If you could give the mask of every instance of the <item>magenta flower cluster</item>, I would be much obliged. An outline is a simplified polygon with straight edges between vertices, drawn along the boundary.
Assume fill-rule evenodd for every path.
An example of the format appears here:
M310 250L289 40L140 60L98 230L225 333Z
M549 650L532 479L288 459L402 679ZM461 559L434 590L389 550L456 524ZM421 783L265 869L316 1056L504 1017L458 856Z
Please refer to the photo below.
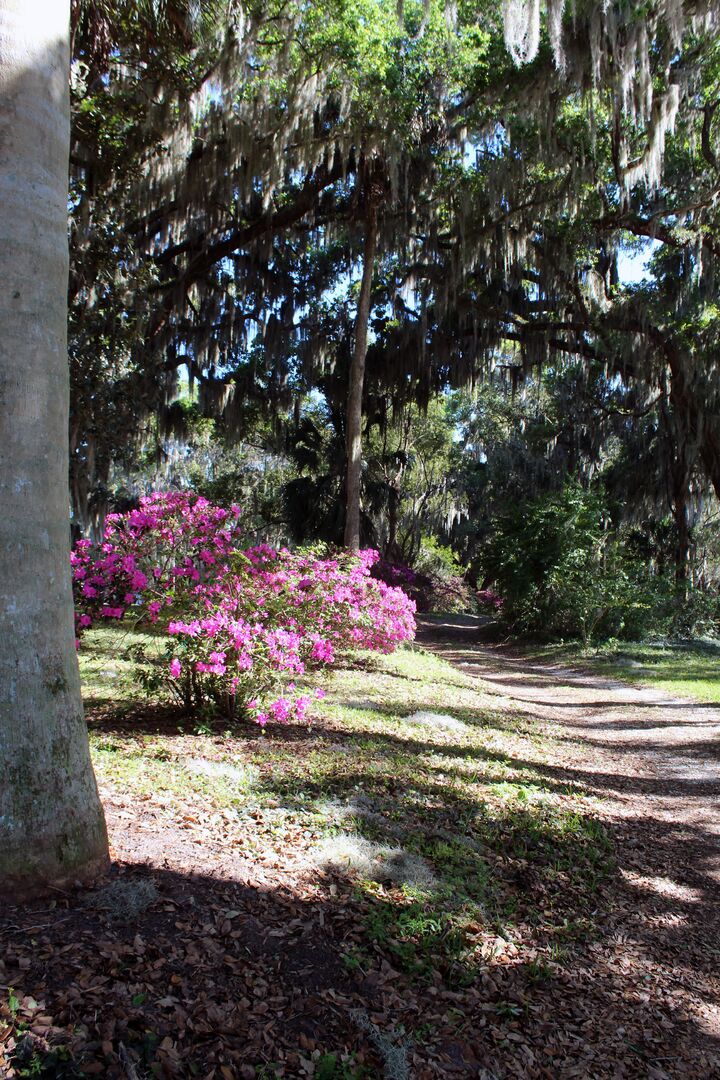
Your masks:
M492 589L488 588L477 591L476 597L479 604L495 613L499 612L503 606L503 598Z
M414 604L403 591L371 577L371 568L379 556L372 550L324 555L275 549L265 545L242 549L238 506L225 510L189 493L155 493L140 500L140 509L108 517L103 544L94 549L88 541L78 541L72 555L78 637L98 620L125 620L152 630L163 641L162 657L147 649L144 658L144 681L150 690L165 689L190 710L253 718L257 723L306 721L313 696L323 696L320 687L313 689L311 674L355 649L389 652L415 636Z

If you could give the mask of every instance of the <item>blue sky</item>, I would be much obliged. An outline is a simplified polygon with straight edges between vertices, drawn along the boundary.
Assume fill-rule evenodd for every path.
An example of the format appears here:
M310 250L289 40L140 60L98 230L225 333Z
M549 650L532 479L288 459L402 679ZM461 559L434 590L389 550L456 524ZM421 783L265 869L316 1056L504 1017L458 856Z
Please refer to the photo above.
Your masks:
M620 252L618 258L618 271L620 279L623 284L634 284L651 277L648 268L648 263L659 246L659 242L651 239L641 250L629 252Z

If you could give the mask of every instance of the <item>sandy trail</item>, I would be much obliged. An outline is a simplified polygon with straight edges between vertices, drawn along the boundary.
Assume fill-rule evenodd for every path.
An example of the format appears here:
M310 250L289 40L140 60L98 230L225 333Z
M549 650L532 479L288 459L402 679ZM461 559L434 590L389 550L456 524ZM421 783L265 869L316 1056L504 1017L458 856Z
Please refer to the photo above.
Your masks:
M629 916L624 949L635 956L650 980L669 978L689 990L688 1007L695 1015L699 1029L713 1041L720 1037L720 904L720 709L713 705L679 699L652 687L633 686L585 671L525 659L507 647L482 644L476 619L453 616L420 620L418 642L481 681L492 707L534 718L553 737L539 769L549 784L569 783L597 797L598 812L614 834L619 873L637 907Z
M716 857L720 861L720 710L715 705L680 699L653 687L634 686L584 671L524 659L504 647L480 645L475 623L463 617L450 617L441 621L421 621L419 641L465 671L481 678L497 707L524 713L560 726L571 740L579 741L577 760L584 784L620 807L679 826L684 822L705 830L708 843L707 857L713 862L713 848L717 845Z

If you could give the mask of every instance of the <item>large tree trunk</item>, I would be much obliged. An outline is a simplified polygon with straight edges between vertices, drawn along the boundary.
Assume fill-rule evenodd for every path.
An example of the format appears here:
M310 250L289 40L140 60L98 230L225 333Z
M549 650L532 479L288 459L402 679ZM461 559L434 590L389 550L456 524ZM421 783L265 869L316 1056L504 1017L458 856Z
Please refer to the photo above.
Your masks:
M362 278L356 318L354 350L350 369L346 424L346 442L347 456L345 546L352 551L358 551L360 544L360 506L362 451L362 405L369 319L371 304L371 293L377 237L377 205L374 198L369 196L366 220Z
M107 837L89 754L75 650L69 559L68 425L69 382L66 343L68 257L67 234L67 185L69 142L69 0L0 0L0 895L14 901L41 892L48 886L93 875L107 863Z

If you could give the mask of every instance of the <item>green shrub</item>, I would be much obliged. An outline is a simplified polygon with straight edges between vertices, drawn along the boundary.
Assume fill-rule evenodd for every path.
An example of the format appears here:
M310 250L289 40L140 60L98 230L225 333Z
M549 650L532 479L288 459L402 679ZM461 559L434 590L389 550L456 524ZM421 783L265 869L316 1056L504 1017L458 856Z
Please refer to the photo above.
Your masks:
M495 519L492 538L484 554L485 579L494 581L503 599L501 619L512 632L552 639L581 639L585 642L610 637L637 639L652 633L669 633L678 609L674 588L664 578L653 576L648 566L628 552L613 525L601 493L571 483L560 492L547 494L516 506Z
M425 610L439 613L466 612L474 609L473 595L464 577L465 572L460 559L450 546L444 545L432 536L423 536L414 567L417 574L426 578L430 586Z

